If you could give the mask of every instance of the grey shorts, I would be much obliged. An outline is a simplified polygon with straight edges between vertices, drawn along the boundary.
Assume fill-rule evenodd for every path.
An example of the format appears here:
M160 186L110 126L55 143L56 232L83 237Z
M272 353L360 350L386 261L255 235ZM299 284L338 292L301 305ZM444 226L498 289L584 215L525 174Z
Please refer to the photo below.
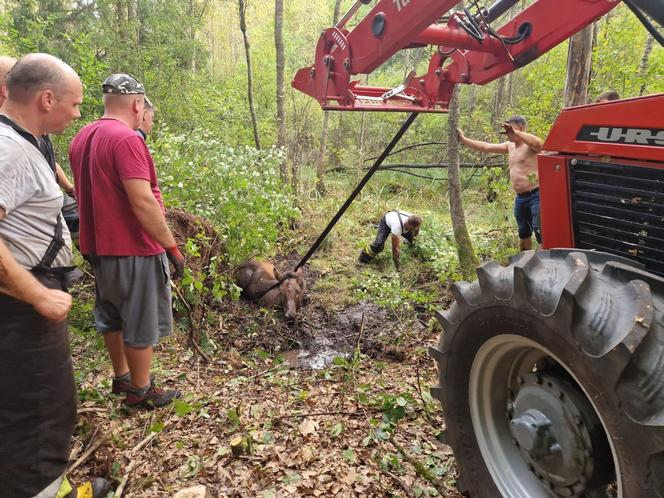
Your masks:
M160 338L171 334L173 327L170 278L168 260L165 253L154 256L87 256L94 270L96 298L94 313L97 330L101 333L113 332L122 330L124 343L131 347L145 347L157 344Z

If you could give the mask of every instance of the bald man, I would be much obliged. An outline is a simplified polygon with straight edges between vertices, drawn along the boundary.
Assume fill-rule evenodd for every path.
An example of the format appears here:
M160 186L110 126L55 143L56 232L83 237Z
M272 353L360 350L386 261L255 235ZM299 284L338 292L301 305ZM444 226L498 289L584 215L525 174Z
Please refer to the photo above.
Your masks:
M0 317L0 379L3 391L0 402L0 480L3 496L40 497L64 496L73 490L64 477L76 415L75 386L65 318L71 306L71 297L65 292L67 276L71 269L71 240L61 215L62 196L49 165L38 147L38 137L51 133L60 134L80 115L79 108L82 102L82 85L75 71L59 59L46 54L30 54L20 59L7 74L5 82L7 94L0 117Z
M70 161L74 175L80 214L80 249L94 268L96 289L95 322L108 350L114 372L112 393L127 395L124 402L127 407L150 409L167 405L181 394L176 390L165 390L155 386L150 374L154 347L160 338L172 333L171 285L168 271L169 261L174 265L176 278L184 271L184 259L166 222L154 162L144 141L137 132L145 111L145 87L132 76L125 74L115 74L108 77L102 85L105 112L102 118L83 127L70 145Z
M47 160L56 175L58 184L69 196L74 197L74 187L62 168L56 161L54 151L48 134L39 138L40 150ZM8 56L0 56L0 109L5 102L7 95L7 89L5 83L6 75L16 63L16 59ZM78 216L74 206L68 210L74 214L72 216L73 222L66 218L67 224L71 231L78 232ZM69 203L75 203L70 198Z
M0 109L5 101L7 97L7 89L5 83L6 75L15 64L17 59L7 56L0 56Z

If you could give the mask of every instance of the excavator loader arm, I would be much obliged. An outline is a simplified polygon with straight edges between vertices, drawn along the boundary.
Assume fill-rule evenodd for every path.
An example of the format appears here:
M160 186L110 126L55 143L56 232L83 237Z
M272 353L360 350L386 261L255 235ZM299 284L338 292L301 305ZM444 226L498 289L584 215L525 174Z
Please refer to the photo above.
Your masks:
M322 32L317 45L314 64L299 70L292 81L293 87L317 99L321 106L326 110L368 111L446 112L455 85L459 83L486 84L534 60L617 6L619 2L614 0L538 0L498 28L493 26L494 21L515 4L518 0L498 0L490 8L480 7L474 1L472 9L450 12L457 4L458 0L379 0L370 12L351 29L345 28L348 22L363 4L371 4L372 0L358 0L337 25ZM426 74L417 76L394 88L361 85L355 76L372 72L400 50L431 45L435 47Z

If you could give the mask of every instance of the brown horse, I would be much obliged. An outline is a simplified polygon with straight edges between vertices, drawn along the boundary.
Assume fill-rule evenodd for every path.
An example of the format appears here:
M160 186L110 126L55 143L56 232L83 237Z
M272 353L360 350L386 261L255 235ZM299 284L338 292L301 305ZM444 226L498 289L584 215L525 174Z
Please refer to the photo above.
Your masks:
M253 301L266 308L279 307L283 309L287 320L294 320L298 309L302 306L306 287L301 267L297 272L289 271L281 273L269 262L253 259L240 265L236 271L236 283L242 290L241 296L248 300Z

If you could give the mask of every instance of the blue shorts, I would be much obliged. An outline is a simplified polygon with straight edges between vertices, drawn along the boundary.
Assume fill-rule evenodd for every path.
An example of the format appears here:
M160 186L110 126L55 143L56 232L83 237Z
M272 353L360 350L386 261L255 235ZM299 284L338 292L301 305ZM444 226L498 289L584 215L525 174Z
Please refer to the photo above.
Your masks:
M514 214L517 222L519 239L530 239L534 232L538 244L541 243L540 218L540 194L538 188L525 193L517 194L514 205Z

